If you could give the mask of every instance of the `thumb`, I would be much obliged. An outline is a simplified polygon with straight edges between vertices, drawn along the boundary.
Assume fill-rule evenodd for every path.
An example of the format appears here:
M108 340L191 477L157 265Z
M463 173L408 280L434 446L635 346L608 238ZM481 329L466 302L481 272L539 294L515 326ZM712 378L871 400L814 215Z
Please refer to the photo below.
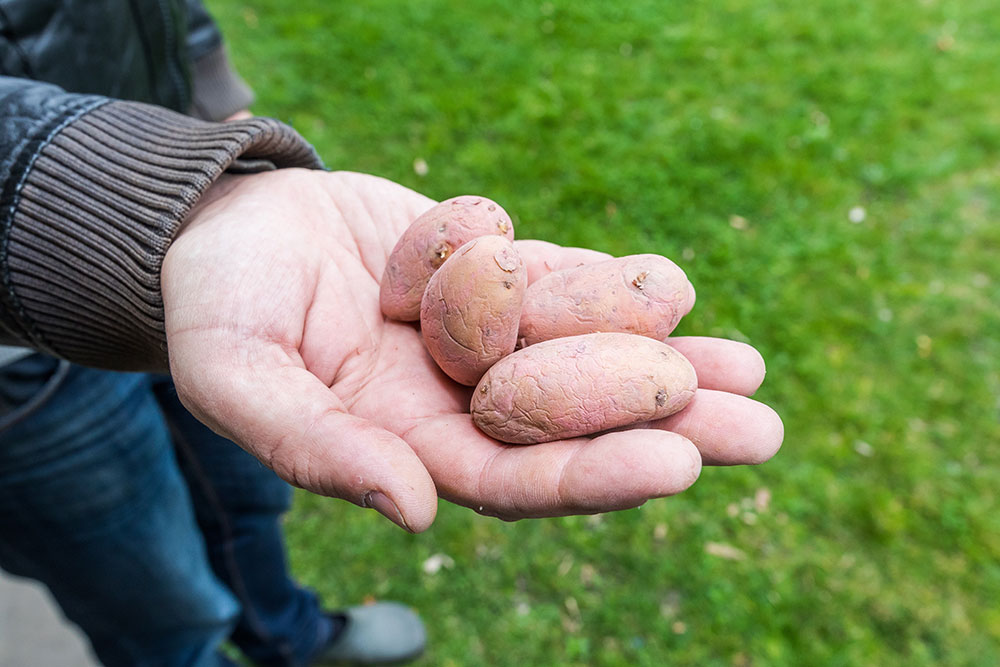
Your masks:
M372 507L398 525L411 532L421 532L430 526L436 514L437 496L433 480L411 448L402 439L369 420L349 414L337 395L314 375L301 366L215 363L188 364L184 358L172 357L171 364L179 396L195 416L260 459L285 481L317 494L341 498L364 507Z

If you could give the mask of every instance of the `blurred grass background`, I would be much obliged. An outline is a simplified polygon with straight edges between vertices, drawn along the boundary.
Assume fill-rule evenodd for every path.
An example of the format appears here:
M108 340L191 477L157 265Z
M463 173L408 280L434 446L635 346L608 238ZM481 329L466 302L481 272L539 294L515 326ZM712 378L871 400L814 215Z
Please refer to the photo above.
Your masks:
M723 0L714 3L487 0L362 1L209 0L239 69L259 93L254 112L287 120L312 141L330 166L384 175L438 199L471 192L496 198L515 217L519 235L624 253L657 252L675 258L693 280L700 300L678 333L733 337L755 345L768 361L769 375L757 397L778 409L786 425L785 445L774 461L757 468L708 469L686 494L619 514L504 524L444 503L432 530L414 537L346 504L300 494L288 522L294 570L333 605L374 598L402 600L422 610L432 637L425 665L1000 665L1000 313L1000 16L995 1Z

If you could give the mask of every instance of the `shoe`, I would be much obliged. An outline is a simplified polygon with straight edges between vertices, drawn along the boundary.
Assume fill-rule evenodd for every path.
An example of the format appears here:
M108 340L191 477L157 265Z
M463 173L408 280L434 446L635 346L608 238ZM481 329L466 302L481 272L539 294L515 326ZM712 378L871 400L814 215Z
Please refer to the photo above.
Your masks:
M423 652L426 644L426 633L423 623L415 612L401 604L393 602L381 602L375 604L348 608L338 613L344 620L344 627L319 654L312 664L316 667L339 665L371 665L399 663L415 659Z

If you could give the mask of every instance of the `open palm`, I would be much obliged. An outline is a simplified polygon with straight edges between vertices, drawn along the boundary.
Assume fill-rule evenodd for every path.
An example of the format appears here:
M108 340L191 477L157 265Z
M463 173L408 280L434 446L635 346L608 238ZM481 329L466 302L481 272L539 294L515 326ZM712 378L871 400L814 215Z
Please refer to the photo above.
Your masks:
M747 398L763 380L763 361L750 346L718 339L677 338L670 341L694 363L700 380L695 400L680 414L640 428L526 447L504 445L478 432L468 413L470 389L453 382L439 370L424 349L417 326L384 319L379 308L379 282L389 252L406 226L435 202L390 181L362 174L282 170L249 176L227 177L212 187L166 255L162 277L170 367L181 398L196 416L261 459L284 479L308 490L373 507L411 531L425 530L433 521L438 496L485 513L510 519L623 509L686 489L697 477L703 464L761 463L781 446L782 424L771 408ZM529 281L555 269L603 258L602 253L522 240L517 245L528 267Z

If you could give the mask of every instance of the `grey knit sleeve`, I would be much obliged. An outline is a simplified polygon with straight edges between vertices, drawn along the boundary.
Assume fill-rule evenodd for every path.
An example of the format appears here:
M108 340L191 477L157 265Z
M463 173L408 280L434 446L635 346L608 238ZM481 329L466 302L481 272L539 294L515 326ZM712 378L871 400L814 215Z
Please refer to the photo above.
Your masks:
M210 184L225 170L254 171L287 167L322 168L316 152L294 130L272 119L260 118L223 124L203 122L153 106L89 97L74 104L72 98L63 111L44 120L27 119L22 127L4 117L5 144L15 147L6 167L0 213L0 343L25 345L86 365L132 370L163 369L166 356L160 277L162 260L182 220Z

